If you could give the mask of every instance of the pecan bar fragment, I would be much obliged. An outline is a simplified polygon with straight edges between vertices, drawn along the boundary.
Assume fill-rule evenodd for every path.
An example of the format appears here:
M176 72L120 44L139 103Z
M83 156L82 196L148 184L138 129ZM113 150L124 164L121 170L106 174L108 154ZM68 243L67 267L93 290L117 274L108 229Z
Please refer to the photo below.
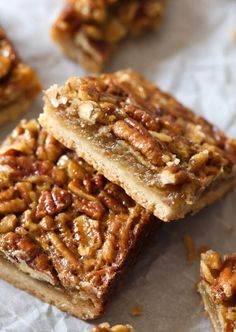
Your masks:
M150 214L126 195L123 189L105 179L83 160L77 157L74 152L68 150L42 129L36 121L22 122L12 133L0 149L0 277L20 288L47 302L55 305L60 309L83 319L92 319L99 316L103 311L111 289L126 264L137 252L153 224L156 224Z
M78 62L87 69L95 72L100 71L107 60L111 52L122 39L129 35L139 35L145 30L155 27L160 23L164 10L164 0L130 0L126 1L122 0L67 0L67 5L55 23L52 28L52 37L61 47L65 54L70 58Z
M234 332L236 329L236 254L234 254L227 256L222 259L220 255L214 251L210 250L201 255L201 280L198 286L198 289L202 297L205 309L210 318L215 331L218 332Z
M103 323L98 326L93 328L91 332L135 332L135 331L131 325L116 325L112 327L111 327L109 323Z
M182 218L189 212L195 212L220 198L235 186L236 180L236 142L226 136L219 130L202 118L196 115L168 94L163 92L153 84L132 71L125 70L110 74L106 74L96 78L87 77L81 78L72 77L62 86L53 85L46 93L44 112L40 117L41 124L48 130L53 132L56 138L68 147L73 149L96 169L109 179L124 188L131 197L162 220L167 221Z
M17 117L21 113L27 110L41 90L41 85L35 72L28 66L22 63L12 44L7 37L2 27L0 25L0 124Z

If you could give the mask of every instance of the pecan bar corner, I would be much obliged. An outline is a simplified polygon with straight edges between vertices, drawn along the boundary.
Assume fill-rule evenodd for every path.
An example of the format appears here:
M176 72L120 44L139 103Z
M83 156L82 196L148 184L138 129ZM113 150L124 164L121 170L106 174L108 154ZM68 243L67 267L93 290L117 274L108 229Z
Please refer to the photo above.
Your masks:
M52 27L52 37L61 47L64 53L70 58L78 62L87 69L95 72L100 71L108 59L110 54L117 44L128 35L139 35L145 30L152 28L160 23L164 10L164 0L131 0L127 1L119 0L67 0L67 5Z
M41 124L49 131L53 131L56 138L70 148L76 150L77 154L84 158L109 179L124 188L127 194L148 210L152 212L161 220L168 221L183 218L188 212L196 212L205 206L211 204L235 187L236 181L236 141L228 137L214 126L185 107L167 93L162 92L159 88L136 73L128 70L124 70L111 74L106 74L96 77L71 78L62 86L53 85L45 94L45 101L44 112L40 117Z
M14 119L20 114L27 110L41 90L41 85L35 72L29 67L22 62L12 44L7 37L5 32L0 25L0 124L1 124Z
M210 250L201 255L201 280L198 286L198 290L201 295L205 309L208 314L215 331L216 332L234 332L236 329L236 254L229 255L223 258L215 251Z
M73 152L67 149L41 128L37 122L33 120L28 122L24 121L15 129L2 146L0 151L0 278L1 278L47 302L55 305L60 309L83 319L93 319L102 314L109 298L110 292L116 280L130 260L134 258L151 228L156 225L151 215L129 197L125 193L121 188L107 180Z

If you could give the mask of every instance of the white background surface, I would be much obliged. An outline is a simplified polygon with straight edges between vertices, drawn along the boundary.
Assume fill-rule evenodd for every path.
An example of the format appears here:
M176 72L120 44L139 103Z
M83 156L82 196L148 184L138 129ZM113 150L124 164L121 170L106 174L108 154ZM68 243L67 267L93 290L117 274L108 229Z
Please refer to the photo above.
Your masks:
M160 85L164 89L170 91L183 102L236 138L236 43L229 39L229 31L236 26L236 0L169 0L166 17L160 31L138 40L125 42L112 59L108 71L129 67L137 70ZM232 193L224 200L212 207L206 209L194 217L189 217L183 221L165 225L159 234L155 234L144 249L136 264L114 294L113 299L105 315L101 320L116 323L131 323L138 332L205 332L211 330L208 320L204 317L199 297L193 289L199 277L199 261L192 266L187 265L182 237L186 233L192 235L198 248L204 244L223 253L236 251L236 231L229 231L228 226L235 223L236 207L236 193ZM49 28L62 6L63 0L0 0L0 22L6 29L24 60L37 70L45 88L54 83L63 83L71 74L85 74L79 67L64 58L50 39ZM67 331L86 332L90 330L91 325L69 316L9 285L0 280L0 331L22 331L26 332ZM129 311L134 304L141 304L144 309L143 314L137 318L130 317ZM34 117L40 110L42 102L40 97L34 108L27 115L28 119ZM12 124L0 129L1 138L15 126Z

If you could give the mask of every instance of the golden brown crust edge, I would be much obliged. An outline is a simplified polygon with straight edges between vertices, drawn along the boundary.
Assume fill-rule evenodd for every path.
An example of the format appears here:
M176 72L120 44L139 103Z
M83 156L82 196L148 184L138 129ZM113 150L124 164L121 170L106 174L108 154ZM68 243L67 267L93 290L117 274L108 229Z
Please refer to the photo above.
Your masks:
M77 303L71 303L71 297L67 296L66 292L64 292L56 288L45 282L34 279L27 274L19 270L16 266L9 262L4 258L0 257L0 278L20 289L25 291L43 301L50 304L55 305L59 309L67 313L83 319L96 319L104 310L104 308L99 302L96 307L92 305L91 301L87 300L77 299Z
M219 313L216 308L214 302L211 298L209 285L204 281L202 280L198 285L198 291L200 294L201 295L205 311L208 313L212 326L215 332L221 332L223 331L220 320L219 316Z

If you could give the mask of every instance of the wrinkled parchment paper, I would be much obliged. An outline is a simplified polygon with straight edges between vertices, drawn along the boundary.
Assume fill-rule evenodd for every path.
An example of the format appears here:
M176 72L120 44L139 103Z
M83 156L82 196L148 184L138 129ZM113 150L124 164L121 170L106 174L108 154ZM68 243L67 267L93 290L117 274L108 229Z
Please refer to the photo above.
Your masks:
M114 56L107 70L111 71L128 67L135 69L156 82L164 89L173 93L183 102L236 138L236 42L229 37L230 31L236 27L236 0L169 0L166 17L160 31L136 40L130 40L124 43ZM187 233L194 238L197 248L206 245L223 253L236 251L236 232L230 228L236 223L236 191L217 204L206 209L194 217L189 217L182 221L165 225L160 232L154 235L144 249L136 264L126 276L116 291L105 315L99 322L108 321L112 323L130 323L140 332L201 332L211 331L210 322L204 317L199 296L193 291L199 276L199 260L192 267L186 263L183 235ZM25 61L37 70L45 88L54 83L63 83L70 75L84 75L83 70L63 57L50 38L48 29L63 5L63 0L0 0L0 20ZM91 330L91 325L69 316L0 280L0 332L67 331L86 332ZM143 315L135 318L128 313L135 304L143 305ZM42 102L40 97L33 109L26 115L29 119L40 113ZM17 123L2 127L0 133L2 139Z

